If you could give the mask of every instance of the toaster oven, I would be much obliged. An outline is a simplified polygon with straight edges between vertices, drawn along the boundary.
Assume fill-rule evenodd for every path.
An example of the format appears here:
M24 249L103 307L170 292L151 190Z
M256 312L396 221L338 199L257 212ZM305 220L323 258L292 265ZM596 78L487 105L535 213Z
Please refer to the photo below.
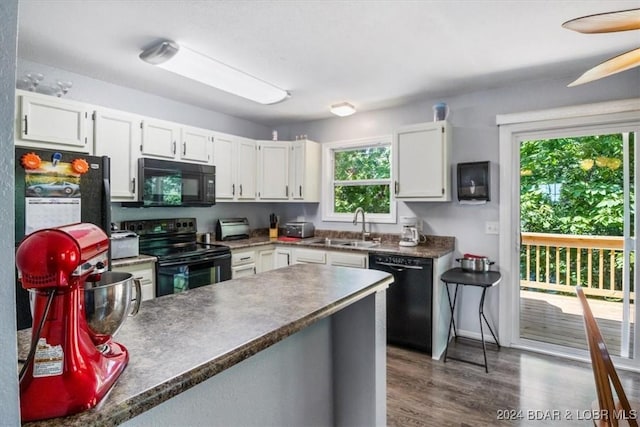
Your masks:
M306 238L314 236L315 228L314 224L310 222L290 222L285 224L284 230L285 232L285 236L290 237Z

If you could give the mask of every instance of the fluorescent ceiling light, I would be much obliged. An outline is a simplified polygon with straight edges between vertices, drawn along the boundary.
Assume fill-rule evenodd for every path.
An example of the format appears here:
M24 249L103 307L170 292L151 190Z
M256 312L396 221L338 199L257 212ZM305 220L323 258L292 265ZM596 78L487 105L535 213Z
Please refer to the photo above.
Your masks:
M331 113L341 117L345 117L354 114L356 111L354 106L346 102L343 102L343 103L332 105L330 109Z
M165 40L143 51L139 56L142 60L177 74L197 81L224 91L264 104L273 104L281 101L290 96L288 92L268 83L207 56L171 41Z

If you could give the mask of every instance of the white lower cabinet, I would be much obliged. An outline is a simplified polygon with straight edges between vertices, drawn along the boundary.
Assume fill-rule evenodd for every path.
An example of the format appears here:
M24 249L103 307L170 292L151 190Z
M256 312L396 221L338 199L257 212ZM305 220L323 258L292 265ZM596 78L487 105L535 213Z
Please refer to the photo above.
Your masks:
M113 271L120 272L124 272L132 274L134 279L140 280L141 285L142 301L143 301L155 298L155 262L147 262L138 264L119 267L117 265L113 267Z
M359 252L331 251L301 247L281 246L270 246L253 248L249 250L245 249L232 250L232 278L242 277L296 264L322 264L367 269L368 265L368 252Z
M234 279L244 277L251 276L256 274L256 265L254 264L247 264L245 265L237 266L233 266L232 269L232 279Z
M292 264L292 249L290 248L277 247L275 250L274 268L279 268L288 266Z
M301 248L296 248L293 252L293 264L309 263L318 264L326 264L326 251L322 250Z
M340 266L360 268L364 269L368 268L368 253L356 253L336 251L327 251L327 264L334 266Z
M232 251L231 267L232 271L232 279L254 275L256 272L256 252L253 248L249 250L242 250Z
M256 272L259 273L267 271L274 269L275 265L275 250L273 247L269 247L269 248L257 250Z

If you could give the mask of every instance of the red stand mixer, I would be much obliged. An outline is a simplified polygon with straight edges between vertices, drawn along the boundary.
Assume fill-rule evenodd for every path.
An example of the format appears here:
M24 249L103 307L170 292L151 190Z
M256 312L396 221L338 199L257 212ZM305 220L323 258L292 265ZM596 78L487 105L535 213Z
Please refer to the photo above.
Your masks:
M21 278L21 285L35 294L32 302L33 324L31 351L20 378L20 401L22 422L69 415L94 407L108 392L127 365L129 356L125 347L113 341L110 335L97 332L89 325L86 316L85 287L90 288L90 282L98 282L108 266L107 252L109 247L109 239L101 229L93 224L81 223L61 227L37 231L26 237L17 249L16 262ZM131 299L131 291L129 286L129 302Z

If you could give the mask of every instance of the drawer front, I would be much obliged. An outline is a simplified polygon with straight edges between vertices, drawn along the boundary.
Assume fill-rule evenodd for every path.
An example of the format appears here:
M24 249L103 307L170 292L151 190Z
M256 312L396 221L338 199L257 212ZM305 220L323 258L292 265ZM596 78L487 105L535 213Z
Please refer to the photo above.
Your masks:
M250 276L256 274L256 268L255 264L245 264L247 265L236 266L232 267L232 279L233 279Z
M255 263L256 261L255 251L247 251L243 252L236 253L232 252L232 261L231 259L232 266L237 265L241 265L246 264Z
M367 268L368 256L364 254L356 254L340 252L330 252L328 255L328 264L335 266L340 266L360 268Z
M294 257L294 263L307 263L326 264L326 252L321 250L312 250L299 248L295 250Z

